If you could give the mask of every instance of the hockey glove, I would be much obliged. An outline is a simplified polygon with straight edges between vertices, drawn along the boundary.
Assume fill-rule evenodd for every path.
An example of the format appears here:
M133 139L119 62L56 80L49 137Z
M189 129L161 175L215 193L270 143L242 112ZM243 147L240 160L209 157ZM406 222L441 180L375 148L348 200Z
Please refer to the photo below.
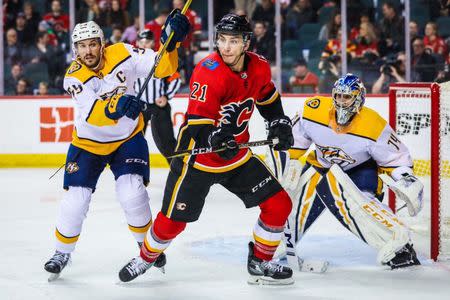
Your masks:
M179 9L174 9L167 18L162 30L160 41L164 45L173 30L174 34L170 42L166 48L169 53L176 49L176 44L179 42L183 42L188 34L190 30L190 24L188 18L184 15L183 15Z
M423 191L424 187L420 180L412 174L404 173L400 179L396 181L386 174L380 174L379 176L385 184L387 184L389 187L395 194L398 198L405 202L410 216L416 216L421 210L423 206Z
M292 132L292 125L290 120L287 116L283 116L283 117L273 120L269 122L268 132L268 140L278 138L279 142L273 148L278 151L285 151L289 149L294 144L294 140Z
M238 154L239 150L238 146L231 131L223 127L219 127L212 131L208 139L210 145L213 149L217 149L222 147L226 147L226 150L218 152L217 153L220 157L226 160L230 160Z
M139 101L134 96L130 95L118 94L120 95L115 95L111 97L109 104L105 108L105 115L109 118L114 120L118 120L124 116L126 116L134 121L138 116L141 111L141 107Z

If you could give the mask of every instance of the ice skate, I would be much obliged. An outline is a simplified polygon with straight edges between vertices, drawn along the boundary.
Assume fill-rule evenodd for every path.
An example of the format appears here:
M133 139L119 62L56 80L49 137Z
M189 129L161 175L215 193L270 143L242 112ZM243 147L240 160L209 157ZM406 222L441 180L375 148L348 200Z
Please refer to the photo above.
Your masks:
M256 285L289 285L294 283L292 276L293 271L289 267L283 266L279 264L272 261L264 261L254 256L254 243L250 241L249 246L249 252L247 265L247 269L250 275L251 275L248 281L249 284Z
M134 258L122 268L119 272L119 279L123 282L128 282L143 274L150 268L154 265L154 261L153 263L149 263L144 260L139 256Z
M421 264L419 260L417 258L416 253L414 249L412 244L407 244L401 249L396 253L396 255L391 261L387 262L387 265L391 267L391 269L395 269L408 267Z
M57 279L62 271L66 266L70 260L70 253L63 253L55 250L55 254L45 263L44 268L47 272L51 273L49 278L48 279L49 282Z

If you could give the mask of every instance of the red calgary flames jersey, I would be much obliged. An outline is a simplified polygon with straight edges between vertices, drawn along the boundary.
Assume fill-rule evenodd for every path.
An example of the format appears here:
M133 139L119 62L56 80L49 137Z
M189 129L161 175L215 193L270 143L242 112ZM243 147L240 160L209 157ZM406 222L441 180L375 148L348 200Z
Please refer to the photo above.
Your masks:
M246 52L245 64L243 72L233 72L223 61L218 53L211 54L198 63L191 77L189 101L187 113L187 123L180 129L179 140L177 149L195 148L195 140L188 136L186 129L190 126L209 124L216 126L225 125L231 129L237 142L241 143L249 141L248 123L256 105L268 105L278 99L278 93L271 79L270 65L263 57L251 52ZM250 159L253 153L248 149L241 149L238 154L232 160L224 160L215 153L203 154L185 158L185 162L192 164L198 169L209 172L225 172L241 165Z

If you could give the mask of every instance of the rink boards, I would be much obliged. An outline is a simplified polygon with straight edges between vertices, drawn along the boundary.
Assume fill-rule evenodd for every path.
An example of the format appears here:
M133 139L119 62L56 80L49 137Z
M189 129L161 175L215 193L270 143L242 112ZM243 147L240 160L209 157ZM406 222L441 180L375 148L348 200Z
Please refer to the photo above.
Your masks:
M72 137L73 121L76 112L73 101L68 97L37 97L32 96L28 97L0 97L0 109L2 116L0 123L2 130L2 137L0 143L0 167L53 167L62 165L65 160L65 155ZM184 120L184 116L187 106L187 96L177 96L170 102L172 107L172 118L174 125L174 131L176 134ZM283 104L287 116L293 117L297 111L301 110L304 102L311 95L284 95ZM383 95L367 96L366 105L378 111L384 118L388 118L388 97ZM253 140L265 139L266 135L264 123L259 113L255 112L249 123L250 133ZM150 127L146 135L149 145L152 167L163 167L168 166L152 141ZM264 154L266 150L262 148L254 148L253 151L258 154Z

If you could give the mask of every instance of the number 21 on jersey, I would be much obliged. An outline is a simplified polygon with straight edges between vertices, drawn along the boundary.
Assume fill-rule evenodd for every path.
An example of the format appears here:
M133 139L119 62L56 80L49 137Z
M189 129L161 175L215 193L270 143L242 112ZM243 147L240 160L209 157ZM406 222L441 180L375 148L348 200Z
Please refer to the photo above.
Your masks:
M205 85L201 85L197 82L193 82L192 87L192 91L190 94L190 99L197 100L204 102L205 102L206 98L205 99L208 85L207 87L206 83Z

